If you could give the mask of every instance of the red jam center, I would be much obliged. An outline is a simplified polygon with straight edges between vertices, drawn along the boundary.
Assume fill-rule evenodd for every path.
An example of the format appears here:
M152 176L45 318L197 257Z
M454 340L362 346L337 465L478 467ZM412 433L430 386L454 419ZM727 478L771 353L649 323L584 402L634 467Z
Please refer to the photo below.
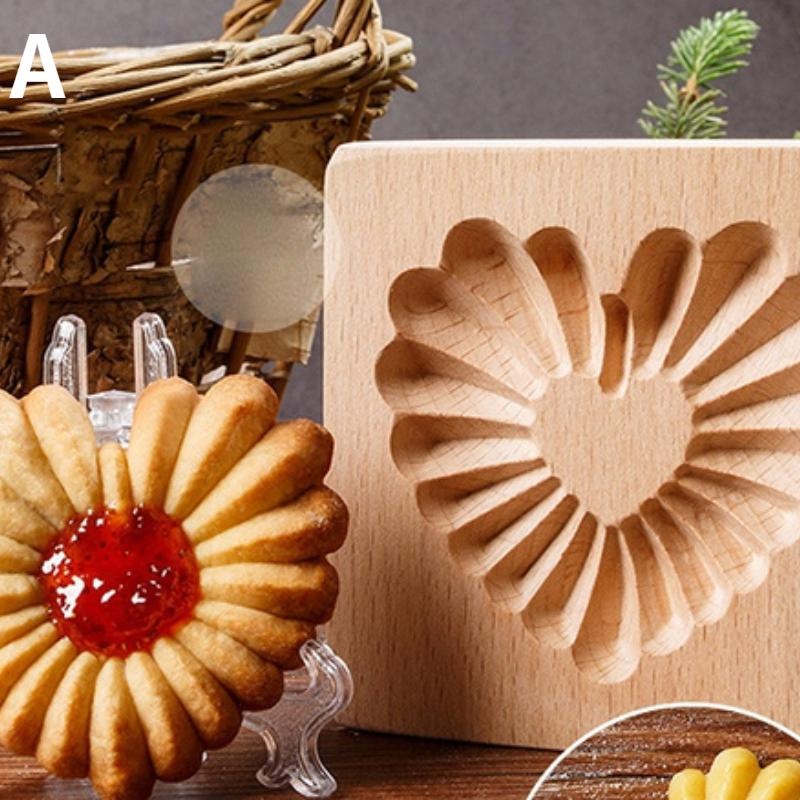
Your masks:
M40 577L52 618L62 634L69 637L77 648L112 657L124 657L133 652L148 650L157 639L171 633L190 618L199 597L199 571L192 547L179 523L161 511L145 507L124 511L100 510L70 521L44 554Z

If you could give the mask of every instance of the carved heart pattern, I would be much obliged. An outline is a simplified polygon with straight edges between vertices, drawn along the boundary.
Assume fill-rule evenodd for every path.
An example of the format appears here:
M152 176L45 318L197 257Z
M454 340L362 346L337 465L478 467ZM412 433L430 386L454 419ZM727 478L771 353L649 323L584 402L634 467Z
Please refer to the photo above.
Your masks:
M768 575L772 554L794 542L800 534L800 282L782 252L776 231L758 222L736 222L701 244L682 229L654 230L637 246L618 294L599 294L589 261L575 235L563 228L545 228L523 242L492 220L474 219L457 224L446 238L440 267L407 270L394 281L388 303L397 334L378 359L376 377L382 396L395 413L391 446L396 467L414 484L419 511L432 528L447 533L452 553L468 573L481 577L493 601L516 616L541 644L571 651L576 665L592 681L608 684L625 680L635 672L643 654L664 655L683 647L695 628L720 621L736 596L756 589ZM601 446L612 446L611 457L602 458Z

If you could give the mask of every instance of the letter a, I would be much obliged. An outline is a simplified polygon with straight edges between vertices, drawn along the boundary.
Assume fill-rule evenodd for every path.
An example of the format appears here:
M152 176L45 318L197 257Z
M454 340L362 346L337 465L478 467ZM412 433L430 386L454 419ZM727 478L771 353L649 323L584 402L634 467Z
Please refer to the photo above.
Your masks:
M47 38L46 34L31 34L28 39L10 96L11 99L23 99L28 83L47 83L52 99L65 99L65 94ZM38 52L43 70L33 70L33 63L38 50Z

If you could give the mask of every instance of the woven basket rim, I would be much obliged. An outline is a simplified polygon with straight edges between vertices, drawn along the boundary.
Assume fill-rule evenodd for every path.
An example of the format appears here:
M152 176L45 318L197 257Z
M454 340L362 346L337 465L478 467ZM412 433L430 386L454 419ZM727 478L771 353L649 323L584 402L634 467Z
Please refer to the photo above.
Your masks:
M297 34L276 33L258 37L245 43L215 38L194 40L189 42L137 46L129 45L93 46L53 51L53 55L60 71L65 65L68 69L72 60L79 62L92 57L102 58L107 55L115 55L121 57L105 60L105 65L135 61L144 56L152 56L173 53L183 53L196 48L214 48L221 53L230 53L266 45L274 41L290 37L300 40L306 40L321 32L331 33L331 27L319 25ZM413 45L412 36L385 27L382 32L387 44L400 42ZM12 66L16 71L20 61L20 53L0 53L0 70ZM8 99L4 92L0 97L0 104L5 103ZM337 45L334 49L343 45Z
M315 177L339 143L367 138L373 121L384 114L395 88L412 90L417 86L406 73L415 65L411 38L384 28L377 0L336 0L332 26L312 27L316 14L333 0L297 0L300 9L283 33L259 35L281 5L281 0L234 0L220 38L144 47L102 46L63 51L54 55L67 99L57 104L45 85L29 85L23 101L11 101L9 95L21 56L0 55L0 146L8 160L3 173L15 191L33 197L36 208L53 208L41 221L29 219L27 205L10 199L11 245L31 242L37 259L10 272L4 283L26 310L14 325L23 327L23 356L15 365L17 383L32 387L38 384L51 311L64 299L63 289L78 292L67 301L147 302L154 309L174 307L177 287L171 274L171 229L184 201L206 175L232 164L267 161L301 167L299 151L309 149ZM247 356L293 361L304 359L310 339L302 329L282 341L250 341L249 334L232 334L225 348L227 369L238 372ZM202 366L204 355L220 353L223 331L189 343L194 352L193 369ZM139 272L135 279L149 288L135 291L120 277L132 260L156 265L151 272ZM283 363L276 375L284 384L290 367ZM109 370L115 355L100 355ZM42 159L40 150L55 150Z
M222 38L144 47L102 46L68 50L54 54L67 97L66 101L52 101L46 84L30 85L23 100L10 100L10 89L0 89L0 129L52 135L52 129L71 123L95 127L112 127L139 122L186 128L215 121L226 124L255 119L301 119L349 111L358 118L380 116L392 90L398 87L412 90L417 87L405 73L414 66L413 43L409 36L384 28L376 0L347 0L340 4L335 26L305 27L305 17L325 5L326 0L311 0L299 15L303 28L240 40L224 34ZM19 64L19 56L0 55L0 86L10 86ZM278 0L235 0L248 8L264 6L267 20L280 4ZM338 23L346 3L353 7L348 17L349 28Z

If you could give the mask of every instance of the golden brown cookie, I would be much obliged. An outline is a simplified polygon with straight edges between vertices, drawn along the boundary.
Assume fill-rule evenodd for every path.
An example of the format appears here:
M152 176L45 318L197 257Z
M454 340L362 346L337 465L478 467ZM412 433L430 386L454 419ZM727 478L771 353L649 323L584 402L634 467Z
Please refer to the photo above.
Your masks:
M283 691L283 671L300 666L300 648L332 614L338 592L338 576L325 557L342 546L348 526L347 506L323 481L332 457L332 438L323 428L305 419L274 425L278 402L272 390L255 378L236 376L222 380L202 400L189 383L175 378L152 384L139 398L127 451L117 443L97 447L86 411L64 390L50 386L37 389L21 402L0 393L0 621L0 744L17 753L36 756L42 766L62 778L90 777L101 800L146 800L157 780L182 781L200 769L203 751L225 746L239 733L243 710L263 710L277 703Z

